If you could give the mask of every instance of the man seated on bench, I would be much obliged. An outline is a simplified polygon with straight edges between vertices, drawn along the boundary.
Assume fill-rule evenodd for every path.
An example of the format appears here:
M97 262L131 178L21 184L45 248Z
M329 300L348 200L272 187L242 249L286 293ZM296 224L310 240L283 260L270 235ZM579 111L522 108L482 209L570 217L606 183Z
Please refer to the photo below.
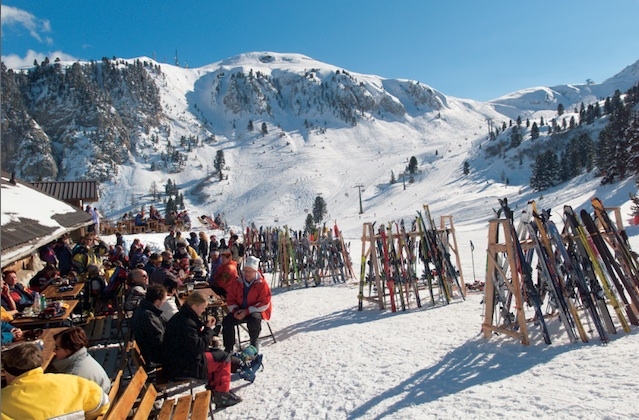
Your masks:
M157 367L162 364L161 348L165 333L165 322L162 318L162 309L160 309L166 300L167 294L166 288L162 285L158 284L153 284L147 287L145 298L141 300L139 305L133 312L133 316L131 320L131 325L133 336L139 347L141 353L150 369Z
M132 286L128 292L124 305L124 310L129 311L133 311L144 298L149 281L149 276L145 270L136 268L131 271L130 275Z
M205 313L208 305L208 299L203 295L195 291L189 295L177 314L171 317L167 325L162 349L163 367L169 379L180 380L192 378L204 380L208 382L207 388L213 390L214 401L218 409L239 403L242 399L230 391L230 354L217 348L212 352L210 348L214 335L215 317L207 317Z
M109 404L108 396L97 383L75 375L44 373L42 367L42 352L37 344L29 342L14 347L3 352L2 357L3 367L6 373L7 386L1 389L1 396L2 404L1 408L2 418L21 419L79 418L94 419L108 410Z

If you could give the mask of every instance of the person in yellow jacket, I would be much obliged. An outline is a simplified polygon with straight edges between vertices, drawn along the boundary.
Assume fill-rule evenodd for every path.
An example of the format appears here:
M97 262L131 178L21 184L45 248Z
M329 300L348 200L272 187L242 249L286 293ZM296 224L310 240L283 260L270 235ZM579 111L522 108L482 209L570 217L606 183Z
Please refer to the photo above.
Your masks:
M75 375L63 374L44 373L42 367L42 351L36 344L31 342L18 345L3 352L2 361L6 374L7 386L1 390L1 420L18 419L49 419L53 418L76 419L94 419L108 410L109 404L108 397L97 383Z

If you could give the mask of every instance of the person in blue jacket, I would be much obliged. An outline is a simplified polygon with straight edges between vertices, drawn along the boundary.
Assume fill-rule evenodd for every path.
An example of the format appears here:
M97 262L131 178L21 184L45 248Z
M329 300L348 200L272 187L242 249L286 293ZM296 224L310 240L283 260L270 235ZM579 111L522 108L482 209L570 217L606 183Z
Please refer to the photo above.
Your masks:
M1 344L3 345L10 344L11 342L20 340L23 336L23 333L21 329L15 327L8 322L2 320L1 325Z

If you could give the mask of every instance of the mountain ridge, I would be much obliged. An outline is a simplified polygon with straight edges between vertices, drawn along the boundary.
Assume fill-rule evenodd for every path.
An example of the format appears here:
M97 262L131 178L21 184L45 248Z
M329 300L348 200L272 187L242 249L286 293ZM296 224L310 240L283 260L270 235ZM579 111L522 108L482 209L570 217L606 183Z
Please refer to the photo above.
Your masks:
M52 144L51 161L62 162L63 178L81 178L97 173L102 178L100 208L109 218L151 202L147 194L153 181L160 187L171 177L184 191L188 207L208 215L223 210L238 224L241 218L270 224L276 219L299 223L319 193L326 197L331 219L357 208L357 184L366 185L362 200L372 208L385 207L393 209L391 193L398 185L389 183L393 174L400 183L409 157L417 157L419 172L409 190L419 186L445 189L454 179L463 182L462 163L488 143L487 120L505 123L518 117L554 119L560 102L568 109L586 98L594 99L606 89L637 83L639 61L605 81L606 85L568 85L524 90L487 102L450 97L420 82L359 74L297 54L257 52L238 55L203 67L188 69L159 63L147 58L109 60L89 65L95 74L122 71L122 76L112 76L121 92L117 104L109 90L103 111L91 110L103 126L65 127L66 138ZM211 177L215 153L223 149L226 159L225 180ZM505 183L509 177L493 170L478 182ZM55 150L74 149L72 156L55 157ZM98 167L89 163L99 151L105 151ZM157 87L157 98L140 100ZM272 197L267 210L259 197ZM486 167L474 166L471 171L484 174ZM444 181L434 182L428 178L436 173ZM131 82L126 75L133 74L140 83ZM121 155L120 162L114 162L115 150ZM517 191L527 188L520 184L515 187Z

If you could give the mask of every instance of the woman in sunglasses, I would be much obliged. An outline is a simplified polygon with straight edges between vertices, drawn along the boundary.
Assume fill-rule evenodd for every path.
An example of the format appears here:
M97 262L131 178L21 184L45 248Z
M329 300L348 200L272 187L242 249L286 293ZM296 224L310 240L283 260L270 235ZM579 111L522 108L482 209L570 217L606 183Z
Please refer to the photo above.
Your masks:
M104 369L87 351L88 339L86 334L83 328L75 326L70 328L55 335L55 358L52 364L54 370L58 373L65 373L79 376L98 383L107 395L111 387L111 381Z

